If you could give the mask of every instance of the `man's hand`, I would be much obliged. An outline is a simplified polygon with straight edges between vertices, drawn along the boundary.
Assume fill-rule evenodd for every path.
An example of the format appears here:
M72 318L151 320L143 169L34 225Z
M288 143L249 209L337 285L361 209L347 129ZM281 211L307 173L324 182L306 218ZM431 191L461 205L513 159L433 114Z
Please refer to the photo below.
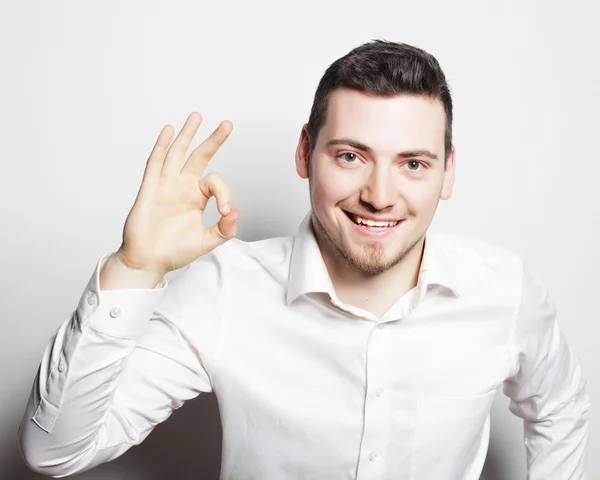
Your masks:
M182 160L202 120L200 113L193 112L170 147L174 131L173 126L165 125L147 161L142 183L134 204L125 222L122 243L115 256L128 268L137 271L156 274L159 278L170 271L182 268L236 235L239 212L231 207L231 192L217 172L202 176L208 162L228 137L234 126L228 121L223 121L209 137L191 153L182 167ZM210 227L204 226L203 213L211 196L215 196L221 217L218 223Z

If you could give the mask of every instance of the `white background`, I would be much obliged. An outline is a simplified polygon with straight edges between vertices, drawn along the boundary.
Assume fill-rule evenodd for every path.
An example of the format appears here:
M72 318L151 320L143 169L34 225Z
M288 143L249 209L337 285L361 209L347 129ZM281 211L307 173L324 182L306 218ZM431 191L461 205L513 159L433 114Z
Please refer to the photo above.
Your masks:
M16 433L45 344L61 322L73 311L100 255L118 249L125 219L136 196L147 156L161 128L170 122L178 132L190 111L199 110L205 119L192 148L224 119L232 120L235 130L208 167L221 173L233 191L234 206L241 210L239 237L245 240L293 234L309 207L308 184L295 173L294 152L302 124L307 121L316 85L328 65L357 45L376 38L412 43L436 55L447 76L455 103L454 141L457 151L457 175L453 198L440 204L431 229L477 237L520 253L548 285L565 333L581 361L591 394L589 476L600 479L600 423L595 401L600 395L598 336L600 184L599 131L600 2L590 0L486 2L346 1L251 2L107 1L3 2L0 8L0 128L1 150L0 189L0 332L0 479L37 479L25 469L17 452ZM154 431L144 443L117 460L76 477L83 479L217 478L220 458L220 428L215 398L207 395L190 402ZM499 392L493 407L492 438L484 475L487 480L525 479L525 461L521 422L507 410L508 400ZM217 217L213 202L208 216L211 222Z

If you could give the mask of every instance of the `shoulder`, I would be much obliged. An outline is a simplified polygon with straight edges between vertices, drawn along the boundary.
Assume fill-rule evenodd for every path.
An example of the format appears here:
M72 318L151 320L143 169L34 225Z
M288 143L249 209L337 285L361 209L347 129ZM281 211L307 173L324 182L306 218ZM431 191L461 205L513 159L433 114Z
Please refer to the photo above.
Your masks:
M237 277L234 271L249 270L281 270L282 276L287 269L293 244L293 237L276 237L253 241L245 241L237 238L233 238L184 267L169 274L169 280L170 290L178 290L182 294L187 293L196 296L200 290L208 294L203 296L216 299L223 284L233 277Z
M524 262L522 256L507 247L472 236L436 232L430 235L435 248L443 255L456 271L466 275L471 274L474 279L490 278L506 280L513 283L523 277Z

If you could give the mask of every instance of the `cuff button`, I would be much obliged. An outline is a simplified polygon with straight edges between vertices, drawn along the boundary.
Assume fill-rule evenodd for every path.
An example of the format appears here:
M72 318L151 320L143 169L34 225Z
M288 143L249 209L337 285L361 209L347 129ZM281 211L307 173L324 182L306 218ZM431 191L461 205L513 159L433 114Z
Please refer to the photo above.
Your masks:
M90 291L89 290L87 297L87 301L89 305L92 305L96 303L96 295L94 292Z
M116 318L120 316L121 314L121 309L118 307L113 307L110 311L109 313L111 317Z

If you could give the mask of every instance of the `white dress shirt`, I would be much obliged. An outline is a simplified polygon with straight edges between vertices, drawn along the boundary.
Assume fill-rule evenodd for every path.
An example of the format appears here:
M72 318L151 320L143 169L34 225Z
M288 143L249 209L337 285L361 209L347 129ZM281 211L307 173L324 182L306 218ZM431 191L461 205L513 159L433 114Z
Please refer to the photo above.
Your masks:
M109 253L101 257L74 312L67 317L47 346L20 429L20 449L30 468L60 478L113 459L140 442L175 409L202 392L215 391L219 404L223 433L221 478L263 480L313 479L478 480L488 450L491 404L500 386L511 399L510 410L524 420L529 480L583 479L588 430L587 413L589 400L578 361L558 328L555 309L542 282L524 266L521 256L474 238L428 232L417 285L380 317L340 301L334 290L312 230L309 211L296 235L249 242L233 239L192 263L171 280L163 279L156 289L99 290L99 273Z

